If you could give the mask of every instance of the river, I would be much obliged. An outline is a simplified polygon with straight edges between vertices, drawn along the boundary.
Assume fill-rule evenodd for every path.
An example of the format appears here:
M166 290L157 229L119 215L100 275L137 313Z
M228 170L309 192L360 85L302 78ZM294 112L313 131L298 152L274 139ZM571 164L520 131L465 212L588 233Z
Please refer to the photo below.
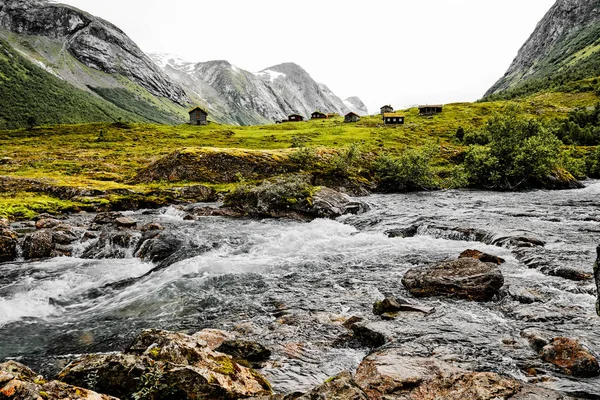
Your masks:
M47 374L56 372L78 353L120 350L142 329L151 327L190 332L209 327L241 332L244 337L262 342L273 350L272 358L263 371L278 392L308 389L343 369L354 369L369 350L345 345L338 339L347 333L340 323L354 314L376 322L408 355L438 357L467 369L497 372L559 390L587 395L600 393L600 378L578 379L562 375L541 360L520 335L524 329L535 328L549 337L562 336L578 339L593 354L600 356L600 319L595 312L595 286L592 280L578 282L550 275L547 270L560 265L591 272L600 238L600 182L590 180L584 189L563 191L534 191L522 193L499 193L463 190L361 197L372 209L365 214L308 222L201 217L193 221L184 220L185 212L172 207L151 211L126 213L141 223L156 221L185 241L197 254L127 285L109 288L105 285L144 275L154 266L133 256L133 247L123 258L94 260L80 258L89 242L79 243L73 255L36 262L0 263L0 361L11 357ZM399 320L381 321L371 313L372 303L389 295L410 298L400 281L408 268L456 258L465 248L482 250L507 260L500 266L506 282L500 297L491 302L481 303L435 298L417 300L420 305L436 308L432 314L408 314ZM544 247L521 248L501 239L522 235L545 241ZM535 299L528 305L510 294L525 290ZM74 215L68 222L84 226L92 215ZM412 231L410 237L389 237L396 231ZM525 373L532 368L538 369L538 378Z

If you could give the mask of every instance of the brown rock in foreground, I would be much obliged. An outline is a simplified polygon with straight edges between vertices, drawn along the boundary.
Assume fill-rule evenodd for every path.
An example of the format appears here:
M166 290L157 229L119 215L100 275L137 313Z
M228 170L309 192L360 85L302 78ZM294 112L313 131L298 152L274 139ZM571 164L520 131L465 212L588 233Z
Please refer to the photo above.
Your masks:
M72 386L62 382L54 381L48 382L27 367L14 361L9 361L4 363L0 364L0 399L8 399L20 400L39 399L62 400L66 399L75 400L83 399L98 400L119 400L115 398L78 387Z
M413 268L407 271L402 280L403 284L414 297L442 296L477 301L489 301L498 293L504 282L503 274L495 265L470 258L462 258L454 261L443 262L437 265Z
M564 373L577 377L594 377L600 375L600 367L595 357L588 352L575 340L563 337L559 337L553 339L550 343L543 347L540 353L541 358L545 361L553 364L562 369Z
M144 331L134 340L125 353L95 354L83 356L70 364L58 375L63 381L123 398L129 398L143 391L145 395L172 399L220 399L241 398L271 394L270 385L258 372L235 363L229 356L211 350L203 340L188 335L166 331L150 329Z
M526 399L562 400L568 398L555 392L519 382L513 379L489 372L472 372L461 369L439 360L432 358L404 357L397 349L387 349L373 353L365 358L358 367L354 380L363 390L367 394L369 399L384 400L467 400Z

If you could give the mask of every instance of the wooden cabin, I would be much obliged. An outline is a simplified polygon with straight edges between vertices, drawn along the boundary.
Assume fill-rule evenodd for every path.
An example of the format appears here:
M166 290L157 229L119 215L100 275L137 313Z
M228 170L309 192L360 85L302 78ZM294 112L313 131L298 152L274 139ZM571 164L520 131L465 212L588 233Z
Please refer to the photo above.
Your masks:
M304 120L304 117L298 114L292 114L288 116L288 122L300 122Z
M351 113L346 114L344 118L344 122L346 123L357 122L359 119L360 121L360 116L357 114L353 112L349 112Z
M419 115L423 115L425 116L438 114L442 112L443 106L441 105L421 105L417 108L419 108Z
M311 114L311 119L326 119L327 117L327 115L319 111L316 111Z
M205 110L200 107L195 107L189 111L190 119L189 123L192 125L207 125L208 121L207 120L208 114Z
M405 118L404 115L397 113L384 113L383 116L383 120L386 125L395 125L399 124L403 126Z
M390 105L386 105L380 108L380 114L391 113L395 112L394 111L393 107Z

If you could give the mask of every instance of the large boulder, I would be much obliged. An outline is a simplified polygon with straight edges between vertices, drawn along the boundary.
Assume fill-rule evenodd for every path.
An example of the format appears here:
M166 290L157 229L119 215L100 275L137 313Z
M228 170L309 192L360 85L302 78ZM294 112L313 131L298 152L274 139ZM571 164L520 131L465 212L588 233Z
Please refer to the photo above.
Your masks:
M579 342L575 340L563 337L554 338L554 339L542 348L540 354L541 358L545 361L553 364L560 368L565 373L577 377L594 377L600 375L600 367L596 358L583 348Z
M11 229L7 226L0 225L0 262L12 261L16 259L17 255L18 236L16 232Z
M62 382L56 381L48 382L27 367L14 361L9 361L4 363L0 364L0 399L7 400L12 399L16 400L37 399L63 400L66 399L77 400L81 399L100 400L119 400L110 396L101 394L85 389L79 387L75 387Z
M489 372L474 372L461 369L439 360L431 358L408 357L403 355L400 350L391 348L372 353L363 360L357 369L354 380L363 390L367 394L369 399L401 399L490 400L509 398L514 399L537 399L558 400L567 398L560 394L547 390L524 384L512 379Z
M416 297L443 296L476 301L489 301L498 293L504 282L503 276L499 268L494 264L482 262L472 258L463 258L453 261L444 262L437 265L413 268L407 271L402 280L403 285L407 288L412 295Z
M22 245L23 257L27 260L46 258L51 257L54 248L52 232L44 229L28 234L24 237Z
M272 392L269 384L258 372L235 363L228 355L211 350L204 341L196 337L183 334L158 330L146 330L141 333L123 353L99 354L86 355L69 364L58 376L63 381L124 398L138 397L142 394L149 398L162 399L232 399L268 395Z

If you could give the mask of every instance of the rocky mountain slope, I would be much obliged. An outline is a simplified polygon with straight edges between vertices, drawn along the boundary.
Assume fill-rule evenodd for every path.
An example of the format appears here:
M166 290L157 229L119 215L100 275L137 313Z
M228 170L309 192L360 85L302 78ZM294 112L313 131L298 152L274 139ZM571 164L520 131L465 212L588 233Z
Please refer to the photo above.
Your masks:
M523 46L503 77L489 89L485 96L487 98L509 98L550 88L555 88L573 81L600 76L600 0L558 0L538 24L533 33Z
M175 83L154 64L124 32L108 22L73 7L41 0L0 0L0 36L32 62L76 87L93 93L127 111L135 113L152 106L160 112L152 112L155 122L183 122L185 115L184 108L191 103L182 88Z
M174 80L183 86L190 97L206 107L211 114L220 122L244 125L267 123L283 119L292 113L298 113L307 117L316 110L328 113L344 114L352 109L324 85L316 82L304 69L293 63L286 63L267 68L257 73L252 73L239 68L226 61L214 61L194 63L166 54L150 54L151 58ZM357 109L362 116L368 114L366 108L358 98L353 98Z
M369 114L368 109L366 106L359 97L354 96L348 98L344 100L344 104L353 112L359 115L364 116L368 115Z

